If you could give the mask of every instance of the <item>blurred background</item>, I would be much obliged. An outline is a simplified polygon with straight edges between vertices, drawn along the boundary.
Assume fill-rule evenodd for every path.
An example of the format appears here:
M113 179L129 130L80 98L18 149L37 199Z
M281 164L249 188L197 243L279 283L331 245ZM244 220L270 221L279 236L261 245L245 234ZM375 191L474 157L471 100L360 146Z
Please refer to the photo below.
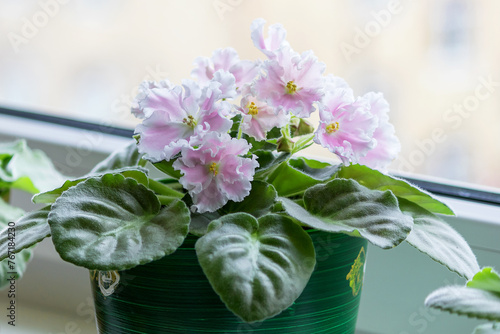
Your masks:
M420 0L369 0L337 1L327 0L301 1L277 0L186 0L182 1L92 0L1 0L0 6L0 106L49 114L133 129L138 122L129 114L130 104L141 81L167 78L176 83L190 76L193 60L199 56L211 56L214 49L230 46L238 51L241 59L265 58L251 43L249 27L254 18L262 17L270 24L281 22L288 31L287 39L295 50L300 52L312 49L320 60L326 63L328 72L346 79L358 95L374 90L383 92L391 105L391 118L402 144L401 158L392 165L393 170L442 177L484 186L500 187L500 178L497 172L500 160L500 64L500 47L496 41L500 30L500 2L493 0Z

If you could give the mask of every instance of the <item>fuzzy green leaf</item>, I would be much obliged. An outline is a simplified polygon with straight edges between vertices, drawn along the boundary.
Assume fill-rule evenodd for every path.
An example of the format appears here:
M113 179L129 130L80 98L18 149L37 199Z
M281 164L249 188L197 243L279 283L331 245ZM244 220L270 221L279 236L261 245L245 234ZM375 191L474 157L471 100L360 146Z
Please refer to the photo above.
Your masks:
M427 192L414 186L403 180L387 175L363 165L356 164L340 168L338 175L341 178L353 179L357 181L362 185L368 188L382 191L389 190L393 192L398 197L408 200L417 204L430 212L449 215L454 215L453 211L448 206L437 199Z
M402 242L410 232L413 224L412 219L401 212L396 197L389 191L372 190L362 186L353 180L335 179L325 184L317 185L308 189L304 195L304 201L305 209L292 201L284 198L279 198L286 212L291 216L305 225L321 230L334 233L342 233L365 238L373 244L382 248L392 248Z
M0 289L6 288L10 288L10 281L12 277L16 280L21 279L26 269L27 265L32 258L33 254L32 248L27 248L18 253L11 259L8 258L0 261Z
M31 200L35 203L54 203L57 199L63 192L76 185L88 179L90 176L83 177L71 180L66 180L63 185L57 188L41 193L35 195ZM127 178L131 178L142 184L146 186L148 185L148 170L144 168L140 167L124 167L111 172L101 173L94 173L91 177L98 177L107 174L120 174Z
M251 190L249 195L240 202L229 201L221 210L221 212L226 213L246 212L257 218L270 212L271 208L274 204L277 197L277 193L273 186L261 181L253 181Z
M468 279L472 278L475 273L479 271L479 266L475 256L468 244L461 235L437 216L410 201L400 198L399 201L401 210L406 214L412 217L414 222L414 226L406 241L413 246L422 252L428 255L434 260L444 265L449 269Z
M484 324L477 327L475 329L473 333L474 334L500 334L500 324L490 323L486 324Z
M198 240L195 247L201 267L216 292L231 311L247 322L260 321L273 316L288 308L302 292L310 277L315 265L315 252L311 238L301 227L285 217L277 215L267 215L257 219L249 214L241 213L237 213L224 216L210 224L207 234Z
M155 194L137 181L118 174L106 174L102 177L90 178L65 191L52 206L49 216L49 223L54 244L58 252L64 260L89 269L106 270L123 270L158 259L175 251L182 243L188 232L190 212L182 200L172 199L169 204L162 208Z
M449 312L474 318L491 320L496 321L500 321L500 294L479 289L464 287L466 286L447 286L432 292L425 300L425 305L431 307L443 310Z
M310 187L328 180L332 178L338 170L338 166L332 166L328 164L323 164L316 161L302 158L298 158L282 162L273 172L268 178L268 182L273 185L280 196L284 197L288 197L301 194Z
M0 232L0 261L4 260L10 254L19 252L24 249L31 247L50 235L50 229L47 220L48 214L50 210L50 206L36 211L30 212L19 218L15 223L11 230L10 230L8 225L2 230ZM14 237L15 245L15 249L9 249L8 245L10 240L9 237Z
M99 163L93 168L89 174L102 173L107 172L126 167L140 166L144 166L146 164L141 162L142 155L138 151L136 140L132 140L128 145L123 148L117 150L112 153L104 160Z

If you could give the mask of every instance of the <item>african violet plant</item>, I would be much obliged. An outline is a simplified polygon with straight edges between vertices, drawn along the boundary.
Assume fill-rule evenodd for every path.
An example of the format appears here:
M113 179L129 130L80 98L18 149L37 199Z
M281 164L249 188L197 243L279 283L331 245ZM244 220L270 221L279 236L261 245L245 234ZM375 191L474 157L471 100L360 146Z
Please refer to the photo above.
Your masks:
M107 271L128 269L170 255L181 245L188 233L199 237L195 247L199 263L215 291L230 310L247 322L259 321L274 316L291 305L304 289L315 266L314 247L306 229L312 229L364 238L376 246L389 249L405 241L462 276L469 278L479 270L475 257L462 237L436 215L453 215L452 210L429 194L384 172L399 151L400 145L388 117L389 105L381 93L368 93L357 98L344 79L324 74L325 66L310 51L299 54L289 46L284 28L278 24L270 26L268 37L264 38L264 20L258 19L251 25L251 39L268 59L254 61L240 60L235 50L229 48L216 50L211 58L197 58L192 75L198 81L186 80L179 86L166 81L143 83L131 112L143 121L136 129L136 141L123 150L115 153L82 178L68 180L55 189L35 195L34 203L46 203L46 207L22 217L16 224L23 247L29 247L50 234L57 251L64 260L92 270ZM312 144L318 144L330 150L337 159L332 164L302 157L296 154ZM147 160L166 175L154 180L144 167ZM316 127L307 119L319 110L319 122Z

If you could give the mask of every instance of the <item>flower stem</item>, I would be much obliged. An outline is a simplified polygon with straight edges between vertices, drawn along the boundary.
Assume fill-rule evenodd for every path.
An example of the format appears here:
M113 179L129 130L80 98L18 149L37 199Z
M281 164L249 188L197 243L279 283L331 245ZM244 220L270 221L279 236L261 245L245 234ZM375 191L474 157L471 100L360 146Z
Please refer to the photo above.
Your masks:
M241 139L242 135L242 123L244 122L240 122L239 127L238 125L238 130L237 139Z
M169 205L172 201L180 199L177 197L161 195L157 195L158 200L160 201L161 205Z
M169 197L180 198L184 197L184 193L178 191L173 189L170 187L158 181L151 179L149 179L149 188L159 195L161 195Z

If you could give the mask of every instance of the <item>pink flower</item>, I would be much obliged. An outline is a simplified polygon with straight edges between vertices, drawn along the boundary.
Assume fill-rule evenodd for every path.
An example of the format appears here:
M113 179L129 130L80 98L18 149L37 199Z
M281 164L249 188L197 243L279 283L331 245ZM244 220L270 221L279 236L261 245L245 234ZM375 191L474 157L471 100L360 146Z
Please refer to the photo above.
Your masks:
M242 90L247 92L241 100L240 104L241 106L240 110L242 114L242 132L260 141L266 139L267 132L276 127L280 128L288 123L290 119L289 115L286 115L282 110L276 111L265 103L259 100L249 92L249 89L244 89Z
M149 90L147 96L138 103L140 108L144 111L145 118L142 123L137 126L135 132L140 135L138 146L140 152L146 154L145 158L155 162L163 160L169 160L181 150L181 146L187 143L191 137L202 131L215 131L226 132L232 127L232 121L220 115L229 113L223 109L228 105L217 102L221 94L220 83L212 82L203 91L194 81L186 80L182 86L167 87Z
M220 70L228 72L234 76L234 84L236 88L241 88L244 84L253 80L258 73L259 69L259 62L254 62L247 60L240 60L236 51L232 48L227 48L223 49L219 49L214 51L211 58L205 57L198 57L194 63L196 67L191 73L193 77L197 78L201 85L205 85L213 79ZM227 77L220 77L223 75L219 73L219 77L215 80L219 81L228 80ZM222 81L222 86L221 90L224 92L229 90ZM226 97L235 97L229 95Z
M323 79L322 74L325 69L325 64L318 62L316 58L311 51L305 52L300 55L289 48L289 46L276 51L276 59L266 61L263 66L266 75L258 79L255 84L255 92L259 100L263 100L269 105L278 109L282 108L287 112L291 112L300 118L307 117L315 110L314 103L321 100L324 94L323 87Z
M370 106L369 101L364 98L359 98L355 100L350 90L341 88L327 93L319 108L320 112L320 124L315 134L314 142L320 144L339 156L344 163L356 163L372 149L375 145L373 134L378 123L377 119L370 111Z
M271 25L268 29L268 37L266 40L264 37L263 29L266 22L264 19L260 18L254 20L251 25L251 37L254 44L257 48L261 51L269 58L275 58L275 53L283 47L289 46L289 44L286 40L286 31L281 24L277 24Z
M133 101L131 111L134 116L140 119L144 119L145 117L149 117L154 110L154 106L148 105L144 105L142 102L146 99L149 94L153 94L157 91L165 88L170 89L174 86L167 80L163 80L159 82L151 81L145 81L140 84L137 95ZM143 105L141 108L142 103Z
M371 106L370 111L372 114L378 118L378 126L375 130L373 136L376 142L375 147L366 154L366 156L360 158L359 162L375 169L386 170L389 165L398 155L401 149L401 145L395 133L394 126L389 121L389 104L384 98L382 93L369 92L362 97L367 100Z
M244 158L240 156L247 154L251 146L243 139L235 139L224 133L210 132L202 136L193 137L187 146L182 147L181 157L174 162L173 167L184 175L178 180L189 193L194 203L191 210L201 212L213 212L220 208L230 200L238 202L243 200L249 194L255 170L258 165L255 155L251 158Z

